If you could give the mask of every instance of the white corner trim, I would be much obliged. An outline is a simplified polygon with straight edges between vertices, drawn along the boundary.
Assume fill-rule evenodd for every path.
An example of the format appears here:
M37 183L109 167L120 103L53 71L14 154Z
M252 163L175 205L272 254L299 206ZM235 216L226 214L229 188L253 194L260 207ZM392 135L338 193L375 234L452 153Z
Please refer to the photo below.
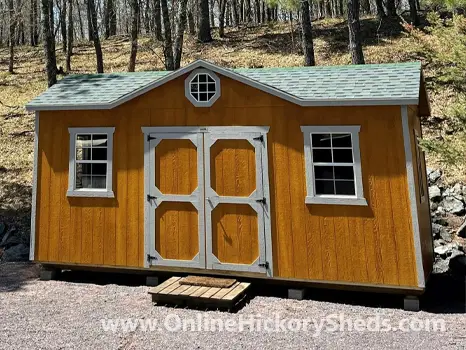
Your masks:
M34 144L34 150L33 173L32 195L31 204L31 216L30 239L30 247L29 260L33 261L35 258L35 239L36 227L37 197L38 175L39 139L39 113L37 110L35 113L35 121Z
M425 281L424 270L422 260L422 253L420 232L417 201L416 190L416 183L414 175L414 169L411 145L409 121L408 116L408 107L404 104L401 108L401 114L403 133L405 157L406 157L406 164L408 188L411 213L411 218L413 229L413 236L418 282L418 287L425 288Z
M305 200L305 204L319 204L342 205L353 205L368 206L367 202L364 196L364 191L363 187L361 163L359 139L360 125L341 125L333 126L309 125L300 127L304 135L304 145L306 186L307 192ZM314 181L314 166L311 143L311 133L350 133L352 138L353 164L355 187L356 196L332 195L316 195Z
M419 105L419 94L417 98L405 98L383 99L374 98L366 99L333 99L302 99L283 91L249 78L232 70L224 68L203 60L197 60L184 67L166 75L165 76L111 102L83 104L78 105L72 104L51 105L37 104L27 104L25 109L29 111L36 110L82 110L111 109L116 107L147 92L198 68L204 68L255 88L300 106L363 106L386 105Z
M207 69L199 68L192 71L189 76L185 80L185 85L184 83L185 91L185 96L194 106L199 107L209 107L213 105L221 95L221 85L220 78L212 71ZM199 74L206 74L210 76L214 80L215 84L215 92L213 97L208 101L203 102L197 100L192 96L190 88L190 84L194 77Z
M67 193L67 197L73 197L114 198L113 185L113 135L115 131L115 127L73 127L68 129L70 136L69 161L69 181ZM84 134L107 134L107 162L106 189L75 189L76 158L76 135L81 133Z

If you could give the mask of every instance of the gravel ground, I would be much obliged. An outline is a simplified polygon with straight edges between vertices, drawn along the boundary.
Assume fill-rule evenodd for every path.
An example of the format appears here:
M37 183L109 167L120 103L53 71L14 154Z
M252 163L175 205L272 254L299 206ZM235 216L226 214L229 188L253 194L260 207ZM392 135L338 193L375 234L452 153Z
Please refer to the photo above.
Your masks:
M63 281L40 281L35 278L36 267L12 265L0 265L0 349L155 349L280 349L337 348L362 349L419 349L464 349L466 344L466 314L461 309L451 313L425 312L413 313L390 307L372 307L313 300L296 301L275 297L256 296L237 313L180 309L162 306L153 306L145 286L134 286ZM229 332L225 331L167 331L164 327L164 322L175 328L179 325L176 320L217 319L233 322L250 317L274 320L278 313L282 319L306 319L325 320L326 316L344 314L348 320L388 319L391 326L397 327L400 320L408 320L445 319L445 332L413 331L409 332L397 331L324 331L317 337L315 327L309 326L307 331L282 330L278 332L250 331L246 325L242 331ZM142 332L140 327L132 331L103 331L101 319L128 319L151 319L159 321L160 330Z

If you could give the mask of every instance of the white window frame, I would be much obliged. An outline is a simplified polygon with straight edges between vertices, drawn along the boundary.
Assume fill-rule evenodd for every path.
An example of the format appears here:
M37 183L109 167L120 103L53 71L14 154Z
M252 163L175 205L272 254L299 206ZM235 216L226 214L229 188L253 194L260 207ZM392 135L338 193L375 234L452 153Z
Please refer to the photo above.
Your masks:
M361 165L359 138L360 126L300 126L304 136L304 148L305 160L306 182L307 194L305 200L305 204L322 204L345 205L354 205L367 206L367 202L364 196ZM353 162L355 191L355 195L317 195L315 192L315 186L314 165L312 153L311 133L327 133L331 134L340 133L344 133L351 134L353 155ZM318 165L325 165L323 162ZM330 163L327 165L334 165Z
M114 127L89 127L87 128L69 128L70 140L69 165L69 184L67 194L70 197L95 197L114 198L113 186L112 182L113 178L113 136L115 129ZM78 134L107 134L107 160L106 189L77 189L75 181L76 167L76 138Z
M185 83L185 96L194 106L199 107L211 107L216 101L220 97L221 93L220 78L213 72L207 69L199 68L201 69L196 69L186 78ZM192 96L190 86L192 80L199 74L207 74L214 80L215 84L215 92L213 97L208 101L199 101Z

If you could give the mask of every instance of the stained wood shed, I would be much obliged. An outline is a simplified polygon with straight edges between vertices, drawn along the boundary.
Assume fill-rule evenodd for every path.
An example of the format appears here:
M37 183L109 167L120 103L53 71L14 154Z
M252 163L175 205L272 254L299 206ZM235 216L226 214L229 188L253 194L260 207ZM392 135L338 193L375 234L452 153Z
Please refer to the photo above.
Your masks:
M228 69L203 61L196 61L175 72L147 72L68 76L29 103L27 109L36 112L34 179L30 259L52 267L134 269L240 276L360 288L369 287L421 292L432 269L432 242L424 154L417 144L421 134L420 117L430 114L420 63L288 68Z

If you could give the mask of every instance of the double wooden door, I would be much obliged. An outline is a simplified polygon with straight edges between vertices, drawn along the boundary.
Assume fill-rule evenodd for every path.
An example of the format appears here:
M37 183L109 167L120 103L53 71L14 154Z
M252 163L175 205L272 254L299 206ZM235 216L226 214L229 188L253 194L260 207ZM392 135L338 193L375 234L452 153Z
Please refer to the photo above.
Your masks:
M147 256L147 266L151 265L251 272L272 275L272 255L270 225L270 205L267 157L267 127L150 127L143 129L145 136L145 244Z

